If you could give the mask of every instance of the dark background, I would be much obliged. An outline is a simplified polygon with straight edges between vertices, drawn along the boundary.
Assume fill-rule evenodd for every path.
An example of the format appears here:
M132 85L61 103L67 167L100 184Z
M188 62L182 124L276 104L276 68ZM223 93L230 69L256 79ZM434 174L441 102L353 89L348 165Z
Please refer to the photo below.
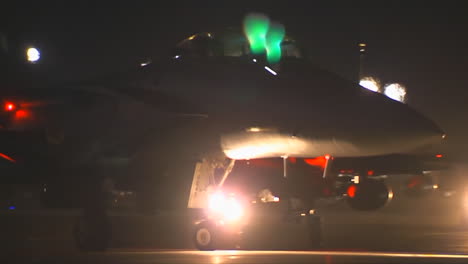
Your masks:
M157 59L166 56L175 43L195 32L218 30L228 26L241 26L243 17L251 11L262 12L285 25L287 34L293 36L305 48L308 58L318 65L353 81L357 81L359 56L357 44L362 41L368 44L365 72L378 78L384 83L397 81L406 85L408 92L408 104L434 119L448 134L446 150L449 157L458 160L468 159L468 144L464 137L467 133L468 95L468 50L468 11L462 2L439 1L430 5L425 1L344 1L340 2L320 1L149 1L142 2L126 1L109 1L96 3L92 1L60 1L54 2L34 1L36 2L0 3L0 31L21 45L35 45L41 49L42 62L31 66L52 80L67 80L88 78L99 73L122 71L136 66L147 58Z

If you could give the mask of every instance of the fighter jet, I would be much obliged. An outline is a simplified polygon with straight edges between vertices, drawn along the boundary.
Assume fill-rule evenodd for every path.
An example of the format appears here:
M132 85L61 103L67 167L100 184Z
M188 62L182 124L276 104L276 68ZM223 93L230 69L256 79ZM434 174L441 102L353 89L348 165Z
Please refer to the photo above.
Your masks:
M218 184L225 181L237 160L283 159L283 177L288 178L288 159L293 158L307 159L319 157L330 159L344 157L352 158L411 152L422 147L440 143L445 134L435 123L411 107L364 88L317 67L302 57L293 40L285 37L281 45L283 53L281 61L272 63L263 55L257 55L250 52L248 40L242 34L209 32L192 35L180 42L166 60L144 63L131 73L51 87L16 87L13 81L1 95L0 134L0 156L14 177L27 177L48 183L45 200L52 204L65 200L71 189L54 190L51 186L57 181L72 185L76 196L88 200L86 204L96 204L96 196L90 195L104 176L123 180L139 192L141 206L152 207L186 204L189 193L189 207L197 207L201 201L192 196L211 185L209 181L190 188L185 187L186 193L174 196L174 187L192 183L193 164L199 164L205 174L214 175L218 168L224 169ZM362 194L357 201L377 199L382 192L380 185L362 184ZM189 172L180 169L185 164L191 164ZM379 189L375 196L369 189Z

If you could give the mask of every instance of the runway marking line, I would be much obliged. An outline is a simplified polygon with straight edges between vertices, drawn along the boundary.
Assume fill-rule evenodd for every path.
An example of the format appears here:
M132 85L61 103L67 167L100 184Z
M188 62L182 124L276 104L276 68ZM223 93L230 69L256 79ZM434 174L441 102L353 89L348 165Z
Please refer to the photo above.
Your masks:
M361 251L357 252L349 251L267 251L231 250L209 251L183 250L148 250L146 251L110 251L109 254L148 254L161 255L165 254L174 255L178 254L187 255L225 256L259 255L305 255L328 256L360 257L384 257L407 258L440 258L463 259L468 259L468 254L421 253L397 252L369 252Z

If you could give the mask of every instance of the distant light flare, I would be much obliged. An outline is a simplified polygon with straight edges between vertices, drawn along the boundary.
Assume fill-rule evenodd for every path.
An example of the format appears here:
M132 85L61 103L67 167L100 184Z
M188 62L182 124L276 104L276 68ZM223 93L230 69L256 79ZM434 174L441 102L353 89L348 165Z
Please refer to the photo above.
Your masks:
M380 92L381 90L381 88L378 80L374 78L370 77L365 77L360 80L359 85L360 85L365 88L374 92Z
M38 61L40 58L40 54L39 50L33 47L29 47L26 52L27 58L28 61L33 63Z
M396 83L393 83L385 85L384 90L384 94L390 98L397 101L402 102L404 103L406 100L406 89L402 84Z

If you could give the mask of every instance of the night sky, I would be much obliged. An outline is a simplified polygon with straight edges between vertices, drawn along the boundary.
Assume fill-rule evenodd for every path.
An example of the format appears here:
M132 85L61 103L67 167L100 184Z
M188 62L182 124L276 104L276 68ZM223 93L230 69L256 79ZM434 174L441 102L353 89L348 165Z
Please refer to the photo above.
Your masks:
M467 120L468 108L468 12L461 1L453 5L448 1L441 1L431 6L424 1L371 1L369 5L363 1L350 1L353 5L327 1L255 1L255 6L249 1L176 1L166 2L150 1L134 3L114 1L97 4L85 1L58 1L54 4L37 1L32 4L25 2L12 7L6 5L0 6L0 32L5 32L19 43L33 43L41 48L44 59L40 65L42 71L52 78L63 80L86 78L97 74L123 70L134 67L145 58L151 57L154 61L166 55L177 42L193 33L216 30L229 26L241 26L242 18L251 11L262 12L285 25L287 34L295 38L306 50L308 59L318 65L353 81L357 81L359 55L357 45L361 41L368 43L365 68L367 73L379 78L383 82L400 82L407 86L409 104L436 121L448 134L447 153L460 159L468 158L468 124Z

